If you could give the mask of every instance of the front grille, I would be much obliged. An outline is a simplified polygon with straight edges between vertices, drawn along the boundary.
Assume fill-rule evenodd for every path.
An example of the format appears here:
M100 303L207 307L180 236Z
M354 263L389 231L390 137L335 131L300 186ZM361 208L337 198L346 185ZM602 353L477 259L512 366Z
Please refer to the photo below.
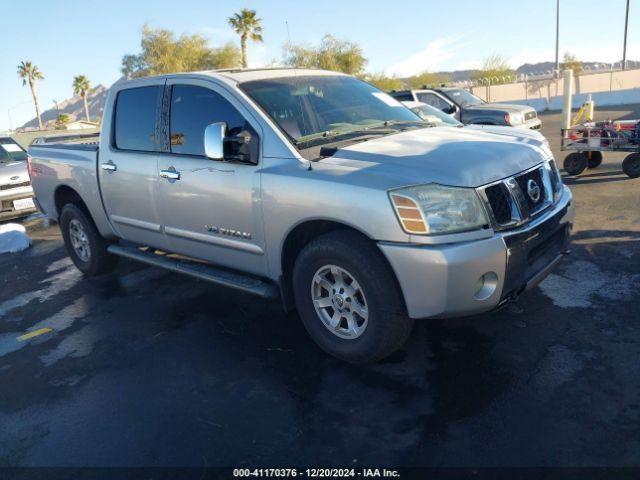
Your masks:
M545 185L542 178L542 167L541 167L515 177L515 179L523 195L522 197L525 201L530 213L533 214L537 213L544 205L547 194L545 190ZM534 195L537 190L537 197Z
M508 188L503 183L499 183L486 188L485 193L490 207L496 222L502 225L508 224L512 218L512 203Z
M555 171L555 166L549 162L542 165L490 185L479 188L479 192L490 214L494 229L501 230L519 226L525 223L535 216L547 209L553 203L556 186Z
M537 117L537 112L535 111L529 111L525 113L524 117L525 121L527 121L533 119Z
M27 182L18 183L14 184L10 184L0 185L0 190L8 190L21 187L27 187L31 184L28 180Z

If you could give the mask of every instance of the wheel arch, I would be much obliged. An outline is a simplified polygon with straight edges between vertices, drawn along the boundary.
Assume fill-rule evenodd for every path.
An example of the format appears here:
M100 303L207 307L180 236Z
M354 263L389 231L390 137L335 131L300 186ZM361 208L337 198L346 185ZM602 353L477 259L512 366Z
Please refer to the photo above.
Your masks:
M281 271L279 281L284 309L288 311L295 309L293 298L292 281L293 268L296 259L305 246L320 236L335 231L351 231L370 242L375 243L375 239L357 227L341 221L330 219L309 219L301 222L292 227L284 237L280 251L280 263ZM383 259L390 269L396 281L395 272L385 256L380 252Z
M59 219L65 205L70 203L78 206L83 209L86 213L90 215L86 204L78 192L70 186L64 184L56 187L54 194L54 202L56 213L56 217Z

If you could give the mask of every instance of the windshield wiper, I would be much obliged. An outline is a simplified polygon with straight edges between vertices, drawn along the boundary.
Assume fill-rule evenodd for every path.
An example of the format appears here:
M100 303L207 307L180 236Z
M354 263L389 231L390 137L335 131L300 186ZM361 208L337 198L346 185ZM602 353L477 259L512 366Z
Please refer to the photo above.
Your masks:
M398 120L396 121L386 121L368 126L351 130L337 131L330 131L321 132L303 137L294 143L300 148L309 148L327 143L331 143L348 139L354 139L371 135L387 135L399 131L403 131L402 126L411 126L427 128L435 126L429 123L418 120Z

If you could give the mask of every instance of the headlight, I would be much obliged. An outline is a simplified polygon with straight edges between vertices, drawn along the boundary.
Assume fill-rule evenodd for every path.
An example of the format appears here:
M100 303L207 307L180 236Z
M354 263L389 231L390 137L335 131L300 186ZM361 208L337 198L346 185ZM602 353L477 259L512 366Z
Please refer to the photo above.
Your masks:
M551 182L552 182L554 197L554 202L558 200L562 194L563 190L563 183L561 175L555 162L555 160L550 160L548 163L550 175Z
M505 116L505 120L508 124L513 125L515 125L522 124L524 120L522 115L523 114L514 112L515 113L507 113Z
M460 232L478 229L488 224L486 214L482 204L475 190L471 188L451 187L434 184L430 184L404 188L388 192L399 220L405 232L412 234L418 234L429 235Z

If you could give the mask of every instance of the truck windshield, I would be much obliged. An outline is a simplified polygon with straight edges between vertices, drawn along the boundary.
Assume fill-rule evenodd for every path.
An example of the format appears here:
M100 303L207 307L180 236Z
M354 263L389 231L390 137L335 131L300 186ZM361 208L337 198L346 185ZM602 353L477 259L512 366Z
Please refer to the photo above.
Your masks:
M244 82L239 87L256 102L301 149L306 142L320 143L332 141L336 136L363 131L371 131L379 127L387 128L403 124L420 124L421 120L416 114L385 93L366 83L352 77L311 75Z
M443 91L444 94L457 104L462 107L473 105L477 105L485 103L482 99L463 89L448 89Z
M27 157L27 154L16 142L9 138L0 138L0 164L13 163L19 161L25 161Z

